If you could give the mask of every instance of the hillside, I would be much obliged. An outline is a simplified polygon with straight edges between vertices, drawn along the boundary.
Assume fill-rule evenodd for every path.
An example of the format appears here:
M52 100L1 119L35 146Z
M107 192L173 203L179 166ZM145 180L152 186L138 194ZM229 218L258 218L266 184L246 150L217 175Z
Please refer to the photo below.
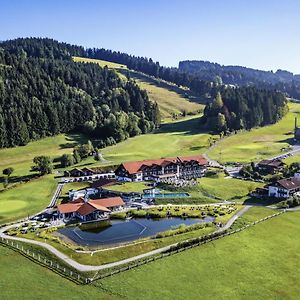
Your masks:
M277 72L260 70L239 66L228 65L228 66L221 65L217 63L213 63L208 61L194 60L188 60L184 61L180 61L179 64L178 70L197 77L203 80L213 81L219 83L241 86L255 86L261 88L271 89L276 89L287 94L292 97L299 98L300 94L300 75L283 70L277 70Z
M0 130L0 148L27 144L29 141L48 136L75 131L84 132L94 138L101 139L101 146L110 145L136 135L152 131L160 122L159 110L156 103L150 102L146 92L142 90L131 80L124 81L113 71L95 64L80 64L73 62L71 52L76 53L80 47L73 46L47 39L19 39L0 43Z
M128 69L126 65L111 62L97 59L93 59L81 57L73 57L74 61L78 62L97 63L102 67L106 66L111 69L114 69L124 81L129 76L137 82L140 88L146 90L149 98L152 102L156 102L158 104L162 119L162 121L188 114L196 114L203 111L205 100L200 97L194 95L190 90L179 87L169 82L147 75L146 74Z

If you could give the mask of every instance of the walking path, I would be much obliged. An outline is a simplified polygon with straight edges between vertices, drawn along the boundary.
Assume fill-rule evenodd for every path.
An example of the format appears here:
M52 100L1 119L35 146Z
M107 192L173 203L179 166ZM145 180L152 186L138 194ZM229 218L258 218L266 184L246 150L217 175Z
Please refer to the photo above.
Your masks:
M217 232L221 232L226 230L230 228L235 221L245 213L252 207L251 205L247 205L240 210L231 218L229 220L226 224L226 225L218 229Z
M4 232L13 227L22 225L24 222L20 223L6 226L0 229L0 238L8 239L27 243L32 244L43 247L55 255L60 259L71 266L79 271L97 271L106 269L110 268L129 263L134 261L161 253L170 250L170 248L177 245L177 243L161 248L133 257L115 262L96 266L80 264L65 254L61 252L54 247L50 245L43 242L27 239L19 237L11 236L6 235ZM232 225L234 221L244 214L251 206L247 205L242 209L235 214L227 223L224 227L221 228L217 231L219 232L223 231L227 229Z
M48 207L46 208L52 208L56 205L58 198L59 198L64 185L64 183L59 183L57 186L56 190L54 194Z

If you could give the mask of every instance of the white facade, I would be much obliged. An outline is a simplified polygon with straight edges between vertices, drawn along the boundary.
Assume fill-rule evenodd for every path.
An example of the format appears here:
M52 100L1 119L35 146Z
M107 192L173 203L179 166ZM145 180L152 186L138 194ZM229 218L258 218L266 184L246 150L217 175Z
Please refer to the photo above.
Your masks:
M282 198L287 198L291 195L290 194L288 190L281 187L271 186L270 185L268 191L268 195L269 197Z

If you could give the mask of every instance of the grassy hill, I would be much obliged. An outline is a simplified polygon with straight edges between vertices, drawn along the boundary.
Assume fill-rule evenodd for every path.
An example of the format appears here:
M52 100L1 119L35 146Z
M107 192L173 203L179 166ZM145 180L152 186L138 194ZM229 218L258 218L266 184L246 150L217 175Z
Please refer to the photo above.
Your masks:
M151 77L142 73L130 70L124 65L101 60L78 57L73 57L74 61L81 62L97 63L102 67L106 66L111 69L115 69L124 80L128 74L138 83L141 88L146 90L150 99L154 102L157 102L159 106L163 121L168 120L175 116L180 116L183 114L195 114L203 111L204 105L204 101L191 94L189 90L177 87L177 86L171 83Z
M224 139L218 143L208 153L209 157L217 160L223 163L228 162L243 162L258 161L264 158L268 158L280 153L282 149L286 148L293 142L294 132L294 119L300 112L300 104L293 103L289 103L289 111L285 117L277 123L272 125L259 128L248 131L242 132Z

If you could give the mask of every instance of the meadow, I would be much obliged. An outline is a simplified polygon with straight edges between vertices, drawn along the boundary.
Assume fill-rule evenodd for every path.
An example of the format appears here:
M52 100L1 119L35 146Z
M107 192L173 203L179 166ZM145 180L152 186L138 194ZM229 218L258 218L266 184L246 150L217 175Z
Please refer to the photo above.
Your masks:
M135 269L105 279L95 284L107 290L129 299L140 299L142 294L144 299L172 299L175 294L177 299L275 299L297 299L300 291L298 283L298 270L300 266L300 256L299 252L300 240L295 238L298 234L300 212L288 213L259 224L244 231L203 246L194 248Z
M222 163L237 162L245 163L244 162L258 161L262 159L271 157L280 153L290 145L293 143L294 131L294 119L300 112L300 104L289 102L289 111L285 117L277 123L275 124L239 133L223 139L214 146L208 153L209 157Z
M115 163L119 163L123 161L130 161L155 158L168 157L172 157L180 155L191 155L204 153L208 149L211 138L218 138L200 129L199 121L199 117L190 117L182 120L178 120L170 123L162 124L160 129L153 133L138 136L129 139L116 145L104 148L102 152L106 159Z
M108 293L106 293L100 288L91 285L85 286L78 285L45 268L34 263L26 258L7 248L0 245L0 265L1 263L0 273L1 299L21 299L25 300L40 299L54 299L55 297L59 297L59 299L102 299L119 299L119 297L113 296Z

